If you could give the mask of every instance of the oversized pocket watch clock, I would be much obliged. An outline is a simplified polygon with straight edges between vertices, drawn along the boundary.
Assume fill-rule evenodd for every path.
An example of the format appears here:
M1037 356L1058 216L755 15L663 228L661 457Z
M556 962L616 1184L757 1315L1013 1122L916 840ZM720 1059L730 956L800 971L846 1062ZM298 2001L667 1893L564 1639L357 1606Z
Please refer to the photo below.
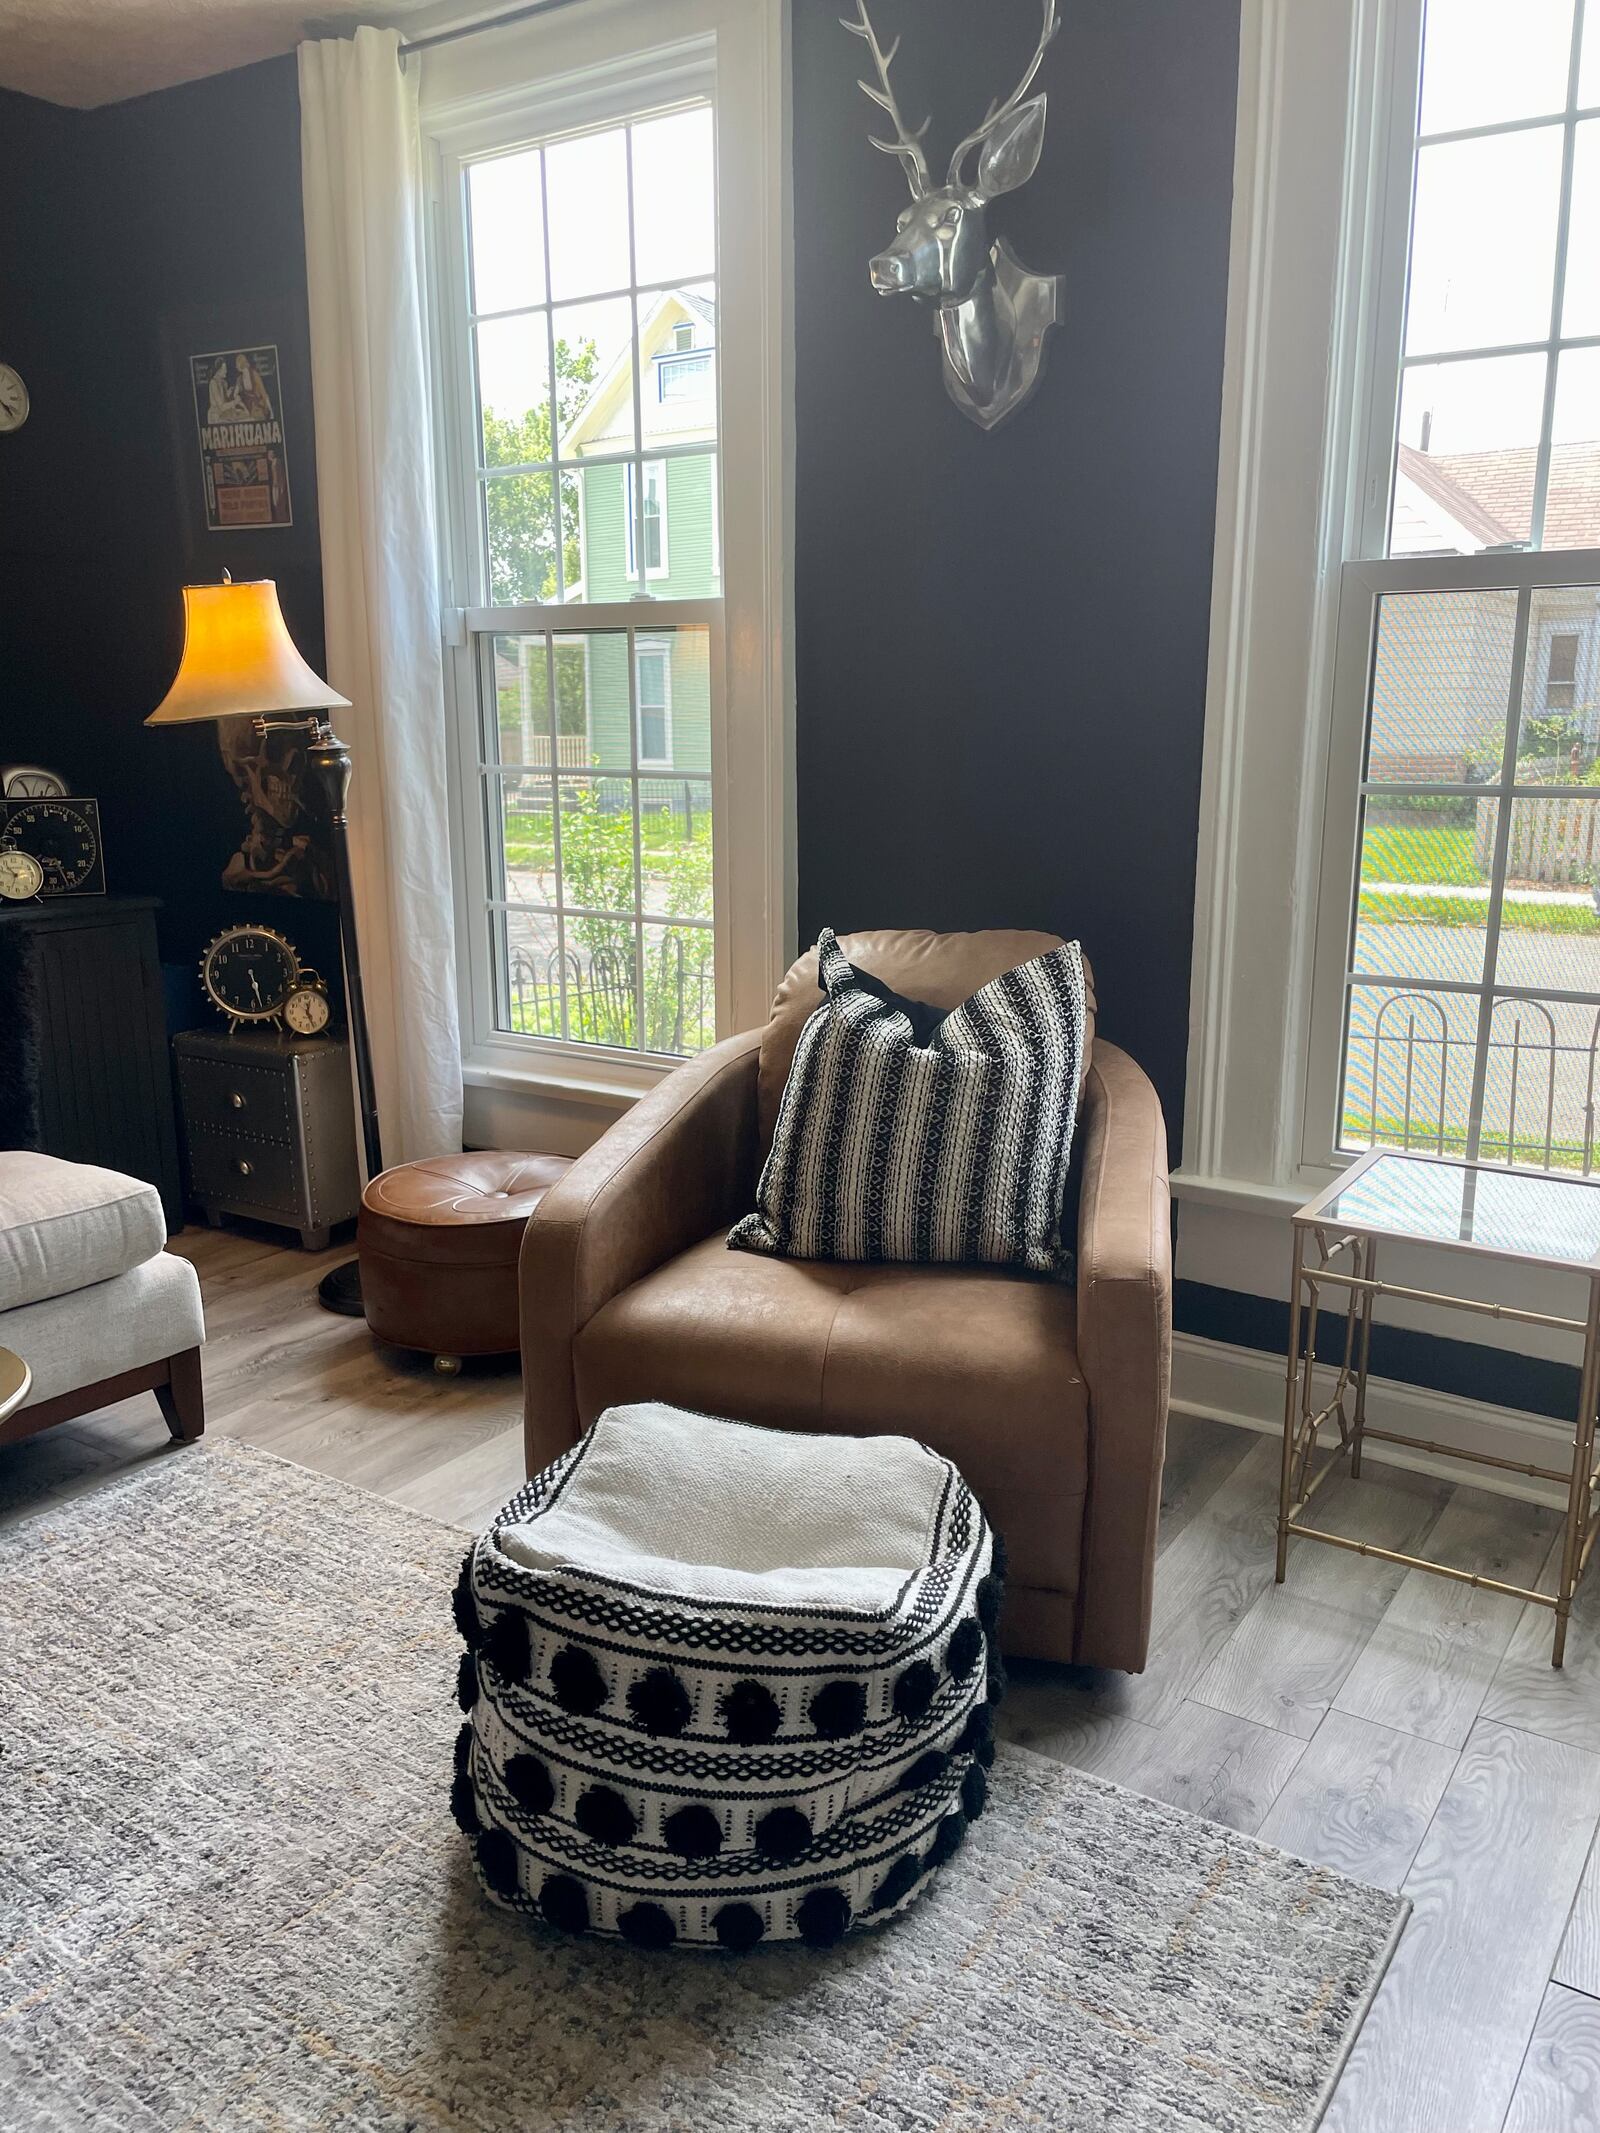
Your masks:
M0 844L34 858L44 876L39 893L45 897L104 894L106 887L98 801L75 796L0 799Z

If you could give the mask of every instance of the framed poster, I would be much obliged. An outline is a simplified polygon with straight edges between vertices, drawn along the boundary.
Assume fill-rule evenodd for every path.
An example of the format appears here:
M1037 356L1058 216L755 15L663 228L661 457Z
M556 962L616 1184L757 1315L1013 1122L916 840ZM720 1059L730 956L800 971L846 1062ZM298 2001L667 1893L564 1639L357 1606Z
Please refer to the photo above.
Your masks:
M214 533L292 526L293 517L278 349L275 343L189 354L189 384L200 456L206 532Z

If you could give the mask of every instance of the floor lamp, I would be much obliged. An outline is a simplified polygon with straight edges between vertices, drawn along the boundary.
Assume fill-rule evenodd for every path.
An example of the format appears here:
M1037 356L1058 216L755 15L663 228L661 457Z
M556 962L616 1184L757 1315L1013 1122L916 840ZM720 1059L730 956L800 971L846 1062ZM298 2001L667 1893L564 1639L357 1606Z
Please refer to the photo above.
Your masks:
M333 731L326 713L351 705L308 667L287 632L273 580L234 582L225 572L222 583L184 586L185 638L180 668L165 698L144 723L153 727L250 716L258 732L287 729L307 734L307 764L322 790L330 817L346 1003L367 1175L375 1178L383 1167L352 890L346 805L351 772L350 751ZM350 1316L363 1316L359 1261L353 1259L328 1272L319 1285L319 1299L326 1307Z

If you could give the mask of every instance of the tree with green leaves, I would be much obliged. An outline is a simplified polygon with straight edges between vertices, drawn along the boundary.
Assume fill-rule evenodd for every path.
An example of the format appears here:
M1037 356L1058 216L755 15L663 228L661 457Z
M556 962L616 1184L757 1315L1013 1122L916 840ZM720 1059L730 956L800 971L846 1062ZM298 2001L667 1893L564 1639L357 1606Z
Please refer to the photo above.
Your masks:
M555 479L548 470L493 480L488 484L487 525L490 597L495 604L556 601L558 593ZM550 411L547 403L510 418L485 405L481 416L486 467L536 466L552 459ZM566 434L595 380L599 365L593 340L573 346L560 339L555 343L555 395L562 432ZM569 589L580 576L576 474L562 474L562 570Z

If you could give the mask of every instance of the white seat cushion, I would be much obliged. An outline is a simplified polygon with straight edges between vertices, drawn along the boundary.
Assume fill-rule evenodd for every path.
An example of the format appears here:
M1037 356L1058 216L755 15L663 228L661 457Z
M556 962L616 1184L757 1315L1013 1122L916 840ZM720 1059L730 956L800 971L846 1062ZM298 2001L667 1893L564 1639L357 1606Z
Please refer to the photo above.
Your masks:
M504 1554L530 1570L558 1570L569 1566L619 1576L665 1594L708 1600L882 1611L892 1607L910 1575L928 1562L948 1486L948 1465L910 1438L796 1435L688 1413L661 1403L645 1402L606 1411L586 1439L584 1458L554 1504L526 1523L503 1526L496 1537Z
M200 1345L205 1337L199 1281L190 1262L162 1250L127 1273L87 1289L24 1306L0 1316L0 1342L22 1356L34 1376L28 1407Z
M0 1310L9 1310L58 1297L125 1274L164 1250L167 1228L159 1196L152 1184L118 1173L29 1151L0 1151Z

